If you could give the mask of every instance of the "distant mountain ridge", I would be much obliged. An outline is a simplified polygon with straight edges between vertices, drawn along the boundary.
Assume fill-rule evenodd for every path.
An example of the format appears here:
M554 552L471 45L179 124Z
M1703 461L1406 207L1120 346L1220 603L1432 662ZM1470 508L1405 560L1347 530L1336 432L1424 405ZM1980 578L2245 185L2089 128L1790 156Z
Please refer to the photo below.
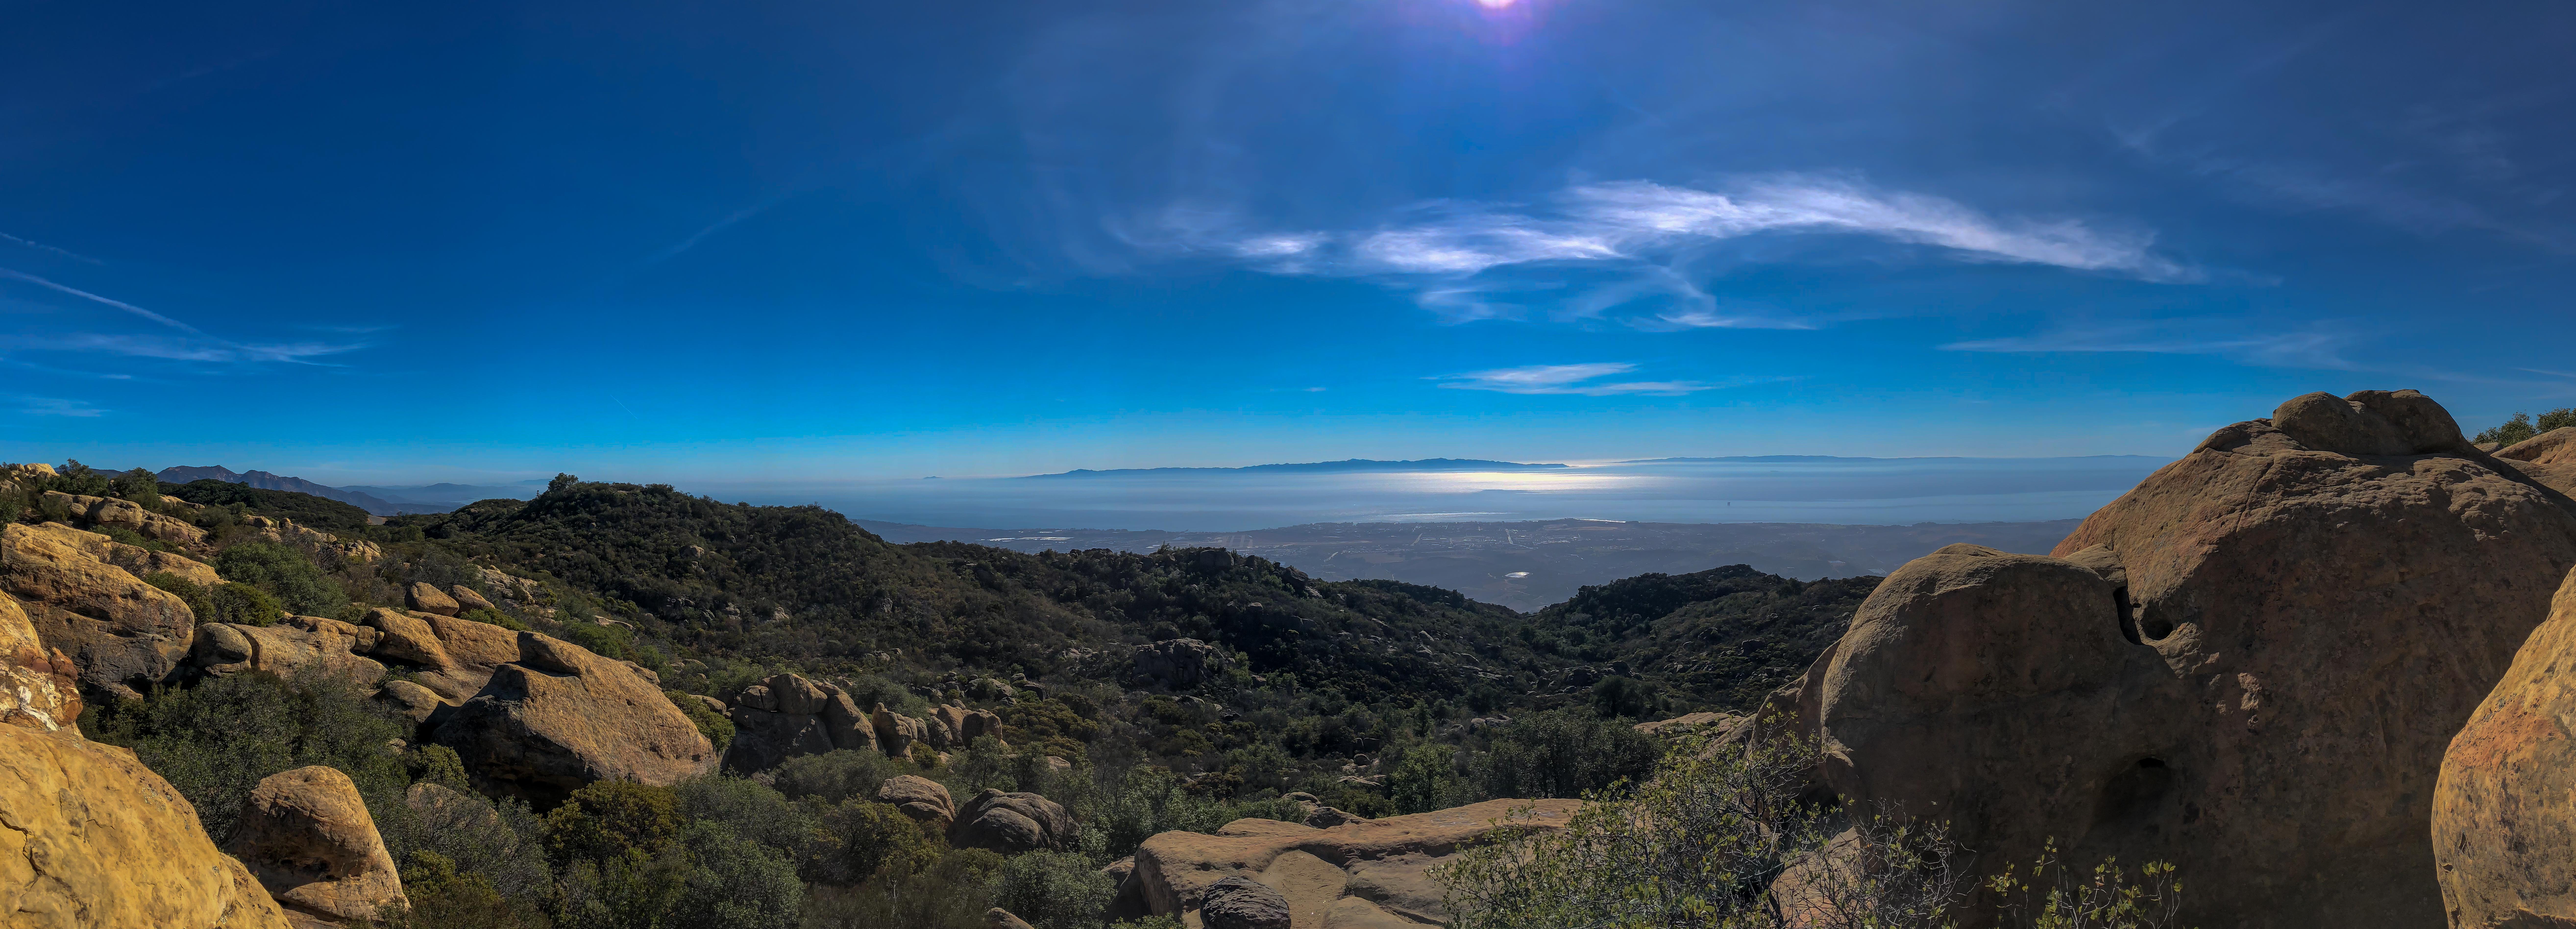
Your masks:
M1558 463L1523 463L1485 460L1441 458L1391 461L1355 459L1329 462L1287 463L1234 467L1168 467L1094 470L1088 469L1028 476L1032 478L1053 478L1143 475L1167 475L1179 473L1325 473L1501 471L1529 471L1567 469L1570 465Z
M1619 464L1681 463L1704 462L1781 462L1941 461L1946 460L1975 461L2007 460L1989 456L1921 456L1889 458L1866 456L1793 455L1764 455L1756 456L1674 457L1622 460ZM2158 456L2115 454L2109 455L2061 456L2040 456L2049 459L2127 459L2131 458L2167 460Z
M260 470L238 473L219 466L177 466L166 468L156 474L156 479L164 483L182 484L205 479L242 484L255 488L303 493L357 506L374 515L386 516L398 514L401 510L394 504L366 493L322 485L297 477L282 476Z

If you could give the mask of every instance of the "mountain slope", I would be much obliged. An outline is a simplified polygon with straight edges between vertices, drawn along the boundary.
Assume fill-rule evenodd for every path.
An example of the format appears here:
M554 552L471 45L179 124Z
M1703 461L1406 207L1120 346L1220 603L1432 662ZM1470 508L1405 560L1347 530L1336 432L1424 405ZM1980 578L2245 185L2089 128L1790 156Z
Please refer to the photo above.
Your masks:
M1859 605L1881 582L1877 576L1800 582L1735 565L1687 574L1647 574L1580 590L1574 598L1531 614L1530 625L1543 648L1626 665L1636 677L1657 685L1684 705L1744 709L1801 672L1845 631Z
M237 473L219 466L177 466L166 468L156 474L156 479L164 483L185 484L200 480L213 480L246 485L258 489L295 492L358 506L371 514L383 516L393 515L399 511L395 504L365 493L321 485L301 478L282 476L259 470Z

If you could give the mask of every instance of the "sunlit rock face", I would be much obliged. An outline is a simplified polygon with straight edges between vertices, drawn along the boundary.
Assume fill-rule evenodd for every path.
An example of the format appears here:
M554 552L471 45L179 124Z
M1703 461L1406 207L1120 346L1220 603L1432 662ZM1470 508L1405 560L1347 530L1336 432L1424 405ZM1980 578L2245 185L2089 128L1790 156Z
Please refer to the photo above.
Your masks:
M2367 391L2340 398L2317 393L2289 400L2271 418L2230 425L2087 520L2046 558L1953 545L1895 571L1859 610L1849 632L1771 706L1823 738L1819 788L1951 822L1984 871L2031 860L2053 836L2069 862L2169 860L2181 866L2191 924L2230 927L2417 927L2444 921L2432 839L2434 789L2446 746L2509 667L2576 559L2576 502L2465 443L2446 411L2414 391Z

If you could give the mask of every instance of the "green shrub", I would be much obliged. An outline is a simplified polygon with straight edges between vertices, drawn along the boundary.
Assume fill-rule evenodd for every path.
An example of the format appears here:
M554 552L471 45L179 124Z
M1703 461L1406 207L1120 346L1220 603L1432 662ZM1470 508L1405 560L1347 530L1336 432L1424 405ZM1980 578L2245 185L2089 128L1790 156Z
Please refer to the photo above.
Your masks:
M1453 746L1427 742L1417 744L1404 751L1387 780L1390 798L1398 809L1407 814L1433 811L1459 805L1467 800L1468 788L1456 765L1456 750Z
M155 571L141 578L146 584L173 594L181 599L189 608L192 615L200 622L214 621L215 610L208 591L205 587L166 571Z
M484 874L460 870L455 862L435 851L412 851L400 873L402 888L410 904L408 912L382 920L384 929L540 929L548 925L541 912L524 899L505 897Z
M575 622L564 625L561 638L606 657L623 660L632 658L630 648L633 634L617 627Z
M1012 857L1005 862L993 887L993 904L1015 914L1038 929L1098 929L1117 884L1079 853L1038 850Z
M2507 422L2480 432L2473 438L2473 442L2484 443L2492 442L2504 446L2510 446L2558 428L2576 425L2576 408L2561 408L2541 413L2536 423L2529 413L2517 412Z
M529 626L497 610L482 608L474 608L461 611L458 617L517 631L530 631ZM622 657L614 654L607 657Z
M1471 766L1476 788L1486 798L1568 798L1603 789L1620 780L1640 778L1650 770L1664 748L1660 742L1621 721L1576 709L1525 714L1493 737L1490 747Z
M677 835L682 825L675 791L621 780L601 780L575 790L565 802L546 815L546 848L558 865L597 864L623 860L631 850L649 857L661 852Z
M402 760L387 748L387 742L412 735L412 725L352 685L315 674L291 680L260 672L247 672L209 680L189 689L157 688L143 699L93 705L78 720L85 735L96 741L127 747L193 804L209 835L220 845L229 838L244 798L261 779L281 771L320 763L343 771L369 798L398 798L409 781Z
M274 625L281 617L284 609L277 599L260 589L246 584L228 582L218 585L208 593L209 612L199 617L201 623L210 622L265 626Z
M263 542L239 544L225 549L216 556L213 566L219 574L232 581L256 586L273 594L290 610L299 615L336 616L350 601L342 587L302 552L284 545Z
M838 804L849 798L868 799L882 782L894 776L917 773L917 769L905 761L891 758L875 751L845 750L788 759L771 773L775 783L782 793L793 799L814 798L826 804Z
M736 732L736 728L730 720L689 695L676 690L664 691L667 699L682 712L721 755L729 745Z
M820 800L806 801L822 809L817 818L822 836L810 875L815 882L838 886L853 886L885 872L898 877L911 874L939 855L938 847L921 826L892 805L854 798L824 808Z

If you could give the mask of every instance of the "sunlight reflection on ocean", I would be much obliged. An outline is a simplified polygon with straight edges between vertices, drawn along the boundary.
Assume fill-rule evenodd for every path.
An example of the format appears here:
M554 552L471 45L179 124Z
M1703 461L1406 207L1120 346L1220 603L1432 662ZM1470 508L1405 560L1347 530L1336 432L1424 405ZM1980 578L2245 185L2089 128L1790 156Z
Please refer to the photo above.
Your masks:
M2138 455L2075 458L1725 459L1631 462L1539 471L1473 472L1278 473L1211 470L1114 472L1035 478L972 478L717 485L690 489L731 500L782 504L817 503L851 517L936 526L1234 531L1321 522L1499 521L1577 518L1664 522L1782 522L1868 524L2042 520L2081 517L2126 491L2167 460Z

